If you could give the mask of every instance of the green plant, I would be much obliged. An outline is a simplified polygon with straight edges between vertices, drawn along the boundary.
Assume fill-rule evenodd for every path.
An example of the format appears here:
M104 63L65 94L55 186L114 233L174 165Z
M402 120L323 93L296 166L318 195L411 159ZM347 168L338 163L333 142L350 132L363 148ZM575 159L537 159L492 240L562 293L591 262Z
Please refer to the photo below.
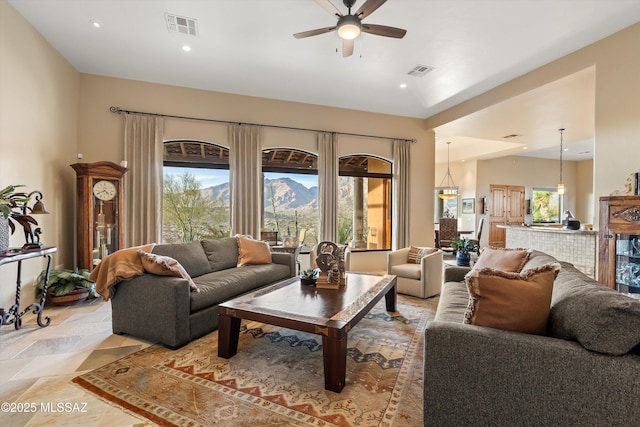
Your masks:
M451 247L458 253L464 254L468 254L476 250L477 246L475 242L470 240L466 238L458 238L456 241L452 242Z
M51 271L49 277L49 285L47 295L63 296L77 289L88 289L90 297L98 297L95 287L95 282L89 279L89 270L83 269L77 270L60 269ZM40 297L44 286L46 270L40 273L36 286L37 292L37 297Z
M319 268L315 268L313 269L307 269L301 272L300 276L304 279L317 279L320 273L320 269Z

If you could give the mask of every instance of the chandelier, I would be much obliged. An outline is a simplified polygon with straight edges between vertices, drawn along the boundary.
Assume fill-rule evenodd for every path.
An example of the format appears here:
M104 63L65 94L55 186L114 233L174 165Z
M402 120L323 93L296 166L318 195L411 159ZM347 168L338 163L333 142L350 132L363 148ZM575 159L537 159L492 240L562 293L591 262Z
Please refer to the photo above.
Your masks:
M448 151L447 160L447 171L445 176L441 182L439 187L442 189L442 193L438 194L439 198L446 200L452 199L457 197L457 187L456 187L450 172L450 147L451 142L449 141L447 144L447 153ZM446 180L447 185L443 186Z

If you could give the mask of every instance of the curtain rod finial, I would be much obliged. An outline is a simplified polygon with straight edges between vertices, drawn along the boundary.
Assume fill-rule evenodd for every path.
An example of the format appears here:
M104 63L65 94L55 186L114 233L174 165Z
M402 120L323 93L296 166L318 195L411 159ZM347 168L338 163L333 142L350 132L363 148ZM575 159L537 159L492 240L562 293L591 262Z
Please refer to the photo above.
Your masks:
M111 106L110 108L110 112L115 113L120 113L121 111L119 107L117 107Z

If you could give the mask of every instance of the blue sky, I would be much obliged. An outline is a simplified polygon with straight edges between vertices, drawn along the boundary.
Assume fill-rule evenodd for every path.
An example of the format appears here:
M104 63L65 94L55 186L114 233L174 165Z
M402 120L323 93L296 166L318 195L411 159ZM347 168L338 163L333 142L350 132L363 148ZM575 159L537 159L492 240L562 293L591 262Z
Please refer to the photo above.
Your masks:
M201 188L205 188L225 183L229 181L229 170L197 168L187 168L169 167L165 166L163 169L165 175L180 175L187 172L194 176L201 185ZM317 185L317 175L295 174L265 173L265 177L269 179L274 179L279 177L286 176L300 183L306 187L310 188Z

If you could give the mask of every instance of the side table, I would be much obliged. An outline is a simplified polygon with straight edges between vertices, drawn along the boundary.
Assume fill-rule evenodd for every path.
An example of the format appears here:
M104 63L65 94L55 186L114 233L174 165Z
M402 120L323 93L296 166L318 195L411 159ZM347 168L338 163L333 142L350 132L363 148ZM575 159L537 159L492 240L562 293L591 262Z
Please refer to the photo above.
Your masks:
M49 325L51 318L45 317L45 322L42 321L42 314L46 300L47 293L49 282L49 277L52 260L52 254L57 251L57 247L45 247L41 249L10 251L0 255L0 266L17 261L17 273L15 303L8 309L0 308L0 313L1 325L5 325L14 324L16 330L20 329L22 324L22 316L32 309L34 314L37 314L37 322L40 327L45 327ZM40 301L33 303L20 312L21 277L22 267L22 260L24 260L38 257L47 257L47 263L45 281Z

